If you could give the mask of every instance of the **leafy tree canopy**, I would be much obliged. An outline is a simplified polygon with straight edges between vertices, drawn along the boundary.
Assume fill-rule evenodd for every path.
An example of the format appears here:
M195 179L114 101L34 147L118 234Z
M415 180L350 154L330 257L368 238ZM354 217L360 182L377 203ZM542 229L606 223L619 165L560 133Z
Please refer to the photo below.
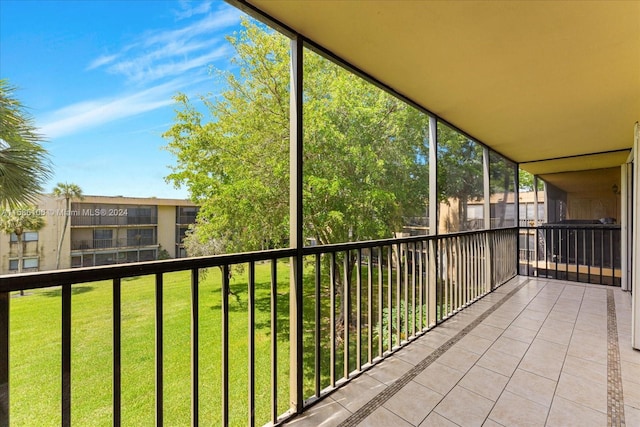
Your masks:
M178 104L174 125L163 135L168 141L167 148L176 158L177 162L167 180L177 186L187 185L193 201L200 205L198 224L190 238L216 240L216 251L222 243L226 252L250 250L286 245L289 231L289 45L287 38L253 23L244 22L244 29L228 39L237 53L232 61L238 71L219 73L226 89L216 97L201 96L199 100L206 106L206 115L184 93L174 97ZM428 198L428 117L329 61L306 50L304 82L304 235L323 244L388 237L401 229L403 216L423 215Z
M11 86L6 79L0 79L0 206L14 206L27 202L33 202L42 189L42 185L51 174L50 164L47 151L42 147L43 137L37 133L32 120L21 103L14 95L15 88Z

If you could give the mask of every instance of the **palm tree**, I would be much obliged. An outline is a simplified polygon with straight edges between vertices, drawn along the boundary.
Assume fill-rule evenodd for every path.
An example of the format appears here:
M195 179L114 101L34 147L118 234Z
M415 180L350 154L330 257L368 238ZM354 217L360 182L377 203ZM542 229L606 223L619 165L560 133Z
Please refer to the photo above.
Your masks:
M4 210L0 211L0 231L10 234L15 234L17 239L18 273L21 273L23 269L23 234L27 231L37 231L43 228L45 224L44 220L41 215L36 215L37 211L35 208L27 206L18 206L12 210ZM19 294L24 295L22 289Z
M26 112L20 101L13 96L15 88L9 85L7 79L0 79L0 207L14 207L20 204L34 202L41 191L44 183L52 173L47 151L42 146L43 138L36 131L31 118Z
M58 250L56 256L56 269L59 269L60 257L64 238L68 224L68 221L71 208L71 199L83 199L82 189L76 184L64 182L66 183L58 183L53 190L53 196L60 198L64 198L65 202L65 218L64 223L58 245Z

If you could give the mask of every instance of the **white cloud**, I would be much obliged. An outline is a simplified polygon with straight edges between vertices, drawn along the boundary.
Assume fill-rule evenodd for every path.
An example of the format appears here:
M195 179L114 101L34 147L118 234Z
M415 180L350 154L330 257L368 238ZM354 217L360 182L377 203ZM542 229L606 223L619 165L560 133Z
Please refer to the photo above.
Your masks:
M91 100L73 104L55 111L42 118L39 132L48 138L55 138L77 133L93 127L108 123L122 118L129 117L161 108L170 105L174 102L172 97L176 92L189 85L205 79L201 78L197 80L178 79L137 92L123 95L119 97Z
M182 10L178 10L174 11L177 20L181 20L187 18L189 18L195 15L204 14L209 12L211 8L211 1L201 1L195 2L197 6L195 7L190 7L195 3L188 0L180 0L179 4Z
M137 83L169 77L204 65L225 55L230 47L221 48L220 45L225 41L219 31L239 23L241 14L238 10L229 6L223 7L210 13L210 3L205 3L191 10L192 15L205 13L206 16L188 25L183 26L177 29L148 32L132 43L124 47L116 54L97 58L91 62L87 69L106 67L107 72L125 76L129 81Z
M185 54L193 50L199 49L201 45L176 46L171 55L164 55L159 52L154 52L134 60L123 61L115 64L107 69L112 73L125 75L133 82L151 81L167 77L175 76L197 68L202 68L214 61L230 54L231 48L227 46L218 47L214 50L208 49L192 57L186 56L182 58L175 58L176 55L181 52ZM157 60L159 56L173 56L161 61Z
M110 63L114 61L114 60L118 58L118 55L104 55L99 57L94 60L87 66L86 70L89 70L97 68Z

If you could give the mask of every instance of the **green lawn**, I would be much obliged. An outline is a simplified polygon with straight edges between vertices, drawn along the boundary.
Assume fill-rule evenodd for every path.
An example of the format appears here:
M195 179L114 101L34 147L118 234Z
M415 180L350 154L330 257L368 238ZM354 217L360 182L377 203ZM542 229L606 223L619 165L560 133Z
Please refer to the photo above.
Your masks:
M14 296L11 300L11 317L10 354L11 420L13 425L26 426L60 425L61 294L60 287L31 291L24 297ZM74 425L91 426L112 426L112 286L110 281L77 285L73 287L72 308L72 421ZM122 281L122 424L139 426L154 425L155 404L154 347L154 277L146 276ZM164 274L164 406L165 426L190 425L190 272ZM200 422L204 425L220 425L221 408L221 323L220 271L212 268L200 283ZM231 288L238 298L229 297L230 317L230 418L233 425L246 425L248 414L248 328L246 276L237 273L232 279ZM271 361L270 304L270 265L256 265L256 386L257 424L268 422L270 402ZM279 414L288 408L288 373L289 369L288 304L289 266L281 262L278 266L278 307L280 332L277 336L279 379L282 383L278 388Z
M61 291L58 287L29 292L21 298L15 294L11 300L11 419L13 425L26 426L60 425ZM107 281L74 285L72 300L72 421L76 426L112 426L112 283ZM155 276L146 276L122 280L122 420L124 425L151 426L155 424L155 312ZM164 274L164 425L178 426L190 424L191 411L190 382L190 272ZM204 425L219 425L221 421L221 313L220 270L214 267L201 280L199 297L200 381L200 422ZM235 295L229 297L230 420L232 425L246 425L248 416L248 299L246 269L232 276L231 288ZM271 394L271 264L257 264L255 314L256 425L262 425L270 420ZM285 412L289 406L289 264L280 260L278 268L277 309L278 414ZM303 350L304 397L314 395L315 299L313 271L310 267L305 276ZM324 273L321 285L321 389L329 386L330 360L330 292L328 275ZM354 277L352 283L349 371L356 368L356 341L354 321L357 297ZM367 312L366 271L363 267L362 312L362 364L367 361ZM336 344L336 380L343 376L344 346L340 332ZM373 309L370 323L376 327L378 316L377 291L377 272L373 269ZM385 270L383 304L387 304L387 279ZM374 358L378 353L378 342L374 335L372 351ZM393 305L397 304L394 277L392 281ZM340 298L336 296L336 313L342 309Z

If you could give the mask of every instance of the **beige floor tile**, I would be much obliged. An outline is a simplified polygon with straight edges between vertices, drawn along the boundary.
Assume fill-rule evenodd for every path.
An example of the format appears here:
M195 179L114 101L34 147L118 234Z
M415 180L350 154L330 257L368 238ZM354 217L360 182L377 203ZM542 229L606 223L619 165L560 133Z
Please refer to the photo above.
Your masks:
M622 373L623 377L627 380L635 383L640 384L640 358L637 363L630 362L626 360L621 360L620 365L621 363ZM640 353L638 356L640 357Z
M540 310L532 309L531 304L520 314L519 318L534 320L539 321L545 321L549 313L550 309Z
M409 363L414 366L419 363L425 358L429 356L435 349L422 345L411 343L411 344L399 350L395 353L395 357L397 357L402 360Z
M544 426L548 411L547 407L534 402L512 393L505 391L501 396L493 409L489 415L489 419L502 425L507 426L527 426L531 427Z
M608 352L606 344L606 338L601 339L600 341L590 338L586 340L582 340L576 337L575 332L574 335L569 346L567 354L582 359L593 361L600 363L607 363Z
M468 334L460 340L456 345L457 347L462 348L466 350L480 355L484 353L491 345L495 341L491 339L487 339L477 335Z
M515 370L521 359L517 357L496 350L490 349L478 360L477 365L486 368L503 375L510 376Z
M504 389L509 379L509 377L502 375L488 369L476 365L463 377L459 383L459 385L465 388L491 400L496 401Z
M573 332L573 323L556 320L551 320L547 319L538 333L537 337L549 341L565 345L569 345Z
M489 340L493 341L499 337L505 330L505 329L481 323L481 324L472 329L469 334L470 335L478 336Z
M396 357L392 356L379 364L375 368L368 371L368 375L383 383L388 385L394 382L412 368L413 365Z
M436 327L436 329L431 330L426 333L425 336L419 338L420 343L432 347L437 348L451 339L451 336L443 333L439 330L439 327Z
M533 354L555 359L564 360L566 356L568 350L568 346L562 344L556 343L541 339L535 339L531 344L526 354Z
M558 383L556 394L558 396L587 407L597 410L606 414L607 412L607 383L589 381L583 378L571 375L563 372Z
M601 412L581 405L561 397L556 397L553 402L551 408L547 422L547 427L601 427L607 425L607 415Z
M557 382L552 380L521 369L517 369L506 386L506 390L525 398L548 407L551 405L553 398Z
M635 377L633 382L627 380L623 377L622 381L623 385L623 395L624 403L640 409L640 385L635 381L639 380Z
M386 402L383 406L410 423L414 425L420 424L428 415L431 411L442 399L442 395L418 383L411 381Z
M544 321L544 319L539 319L537 320L524 317L519 317L519 318L515 320L512 324L520 327L537 331L539 330Z
M413 379L420 384L425 386L443 395L449 392L458 382L465 373L436 362L435 362L430 365Z
M626 426L640 426L640 408L636 408L628 405L625 405L625 422Z
M387 427L391 426L398 427L409 427L412 425L397 415L387 409L383 407L379 407L359 424L359 426L364 427Z
M456 424L442 416L434 412L432 412L418 427L461 427Z
M491 348L493 350L499 351L516 357L521 358L526 352L529 347L529 344L521 341L506 337L503 335L495 341Z
M506 427L490 419L487 419L484 423L482 427Z
M498 314L493 313L483 320L482 324L491 326L503 329L505 329L513 322L513 318L498 315Z
M536 374L554 381L558 381L561 372L563 368L563 359L556 357L552 357L542 352L534 352L528 351L520 363L518 368Z
M461 426L481 426L494 405L493 401L470 391L462 387L457 386L448 394L444 398L436 407L434 411L451 421Z
M557 320L571 323L575 324L577 317L577 310L574 312L564 310L564 307L558 306L561 308L555 308L549 313L548 320Z
M578 319L575 324L575 330L578 331L585 332L589 334L601 337L607 337L607 319L600 319L596 321L587 321Z
M477 361L481 355L464 349L456 344L436 360L442 364L463 372L467 372Z
M520 341L529 344L533 341L537 334L537 331L529 329L522 328L517 326L511 325L505 331L502 336L508 338Z
M586 379L595 383L606 384L607 380L607 365L605 364L587 360L568 355L565 360L562 371L568 374Z
M632 349L630 340L624 342L619 340L619 347L620 357L621 361L625 361L633 363L640 365L640 350Z
M371 376L367 373L365 373L354 379L350 383L341 388L331 395L334 400L351 412L355 412L367 403L386 388L386 385Z
M336 426L349 417L351 413L339 404L329 397L322 400L291 421L287 422L287 426L300 427L329 427Z

